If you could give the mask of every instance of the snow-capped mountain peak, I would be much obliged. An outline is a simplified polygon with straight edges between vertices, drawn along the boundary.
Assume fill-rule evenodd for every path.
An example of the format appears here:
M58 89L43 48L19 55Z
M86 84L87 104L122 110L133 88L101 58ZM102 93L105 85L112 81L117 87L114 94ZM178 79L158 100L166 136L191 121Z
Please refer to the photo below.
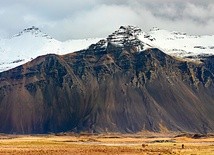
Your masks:
M122 26L116 31L107 37L107 42L114 44L115 44L122 47L122 46L126 46L133 45L137 47L139 47L137 51L142 51L148 48L158 48L167 54L184 59L198 60L199 59L204 56L210 55L214 55L214 35L206 35L202 36L198 35L189 35L185 32L171 31L166 30L157 28L158 27L154 27L148 32L143 32L140 28L133 26Z
M54 39L52 37L47 34L42 32L38 27L33 26L28 28L27 28L17 34L12 37L12 38L15 37L19 37L24 35L28 35L36 37L43 37L49 39Z
M121 47L133 46L137 47L137 51L142 51L148 48L152 48L151 47L149 44L145 43L137 38L142 35L146 35L146 33L142 31L139 27L133 26L121 26L120 28L107 37L107 42L113 44L114 44Z
M137 39L137 36L142 33L142 30L140 28L132 26L121 26L119 29L107 37L107 40L108 42L121 43L121 44L126 41L131 41Z
M39 56L47 54L66 54L87 48L92 44L97 42L101 39L100 38L88 39L70 40L63 42L57 40L53 38L47 34L43 32L38 28L34 26L27 28L10 38L6 39L1 39L0 42L0 72L10 69L23 64Z

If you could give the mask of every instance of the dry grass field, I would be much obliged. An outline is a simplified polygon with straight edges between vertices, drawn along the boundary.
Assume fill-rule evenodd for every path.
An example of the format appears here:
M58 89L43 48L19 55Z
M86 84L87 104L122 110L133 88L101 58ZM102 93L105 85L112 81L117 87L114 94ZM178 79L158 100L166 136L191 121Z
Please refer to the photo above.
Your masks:
M98 155L102 155L106 154L111 155L121 154L124 155L128 154L137 155L162 155L166 154L179 155L214 155L214 137L199 137L195 138L189 137L185 135L177 137L170 135L144 135L140 134L132 135L110 134L104 135L91 135L83 134L79 135L71 134L69 135L29 135L0 135L0 155L45 155L74 155L84 155L89 154Z

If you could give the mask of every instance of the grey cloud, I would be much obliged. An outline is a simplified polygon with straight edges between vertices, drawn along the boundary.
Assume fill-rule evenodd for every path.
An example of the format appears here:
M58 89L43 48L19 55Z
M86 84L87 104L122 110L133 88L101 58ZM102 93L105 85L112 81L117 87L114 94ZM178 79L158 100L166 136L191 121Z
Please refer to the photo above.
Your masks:
M39 27L46 32L58 39L63 40L75 38L98 37L104 37L115 30L121 25L136 25L140 27L145 31L146 31L155 26L165 29L183 31L193 34L214 34L214 4L213 0L206 0L202 1L196 0L124 0L80 0L76 1L62 0L53 0L55 1L47 0L8 0L0 2L0 17L1 21L0 30L0 35L5 35L10 36L27 27L34 25Z

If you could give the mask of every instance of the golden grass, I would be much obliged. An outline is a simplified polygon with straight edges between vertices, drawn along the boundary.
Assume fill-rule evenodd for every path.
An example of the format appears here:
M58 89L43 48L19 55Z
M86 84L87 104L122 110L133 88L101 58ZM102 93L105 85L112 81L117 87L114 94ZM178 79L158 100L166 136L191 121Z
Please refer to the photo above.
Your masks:
M68 155L72 154L77 155L87 155L85 154L102 155L106 154L113 155L117 154L148 155L162 155L166 154L185 155L214 155L214 138L205 138L195 139L184 137L179 137L175 138L171 137L157 137L149 138L137 135L117 135L112 135L90 135L92 136L84 135L56 136L52 135L32 136L0 136L0 155L45 155ZM184 148L182 149L182 144L184 144Z

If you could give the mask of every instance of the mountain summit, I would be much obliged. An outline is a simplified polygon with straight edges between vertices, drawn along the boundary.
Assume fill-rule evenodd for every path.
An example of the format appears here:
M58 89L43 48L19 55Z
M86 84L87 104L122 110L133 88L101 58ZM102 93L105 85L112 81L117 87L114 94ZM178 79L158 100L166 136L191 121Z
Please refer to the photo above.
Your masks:
M147 49L145 48L149 48L153 47L149 45L144 43L140 40L139 40L138 36L144 34L140 28L132 26L121 26L119 29L107 37L107 41L110 43L120 46L125 47L132 46L134 45L137 49L135 50L140 51Z
M121 26L119 29L107 37L107 40L110 42L114 42L120 44L127 42L130 42L137 39L137 36L141 34L142 32L142 30L140 28L132 26Z
M12 37L19 37L23 35L30 34L28 35L33 35L35 37L44 37L48 39L53 39L53 38L45 33L44 33L38 28L34 26L27 28L15 35Z
M78 132L86 131L95 133L110 132L133 133L139 132L145 130L156 132L170 131L177 132L214 133L214 98L213 94L214 88L214 80L213 57L209 56L200 63L188 61L184 59L178 59L169 55L157 48L145 48L146 41L153 42L152 38L137 28L133 27L121 27L119 30L85 49L80 51L61 56L52 54L41 56L25 64L5 72L0 73L0 132L7 133L36 133L65 132L69 131ZM141 41L145 38L145 42Z
M32 26L32 27L24 29L24 30L15 35L11 38L7 39L1 39L0 42L0 72L8 70L23 64L32 60L39 56L47 54L66 54L79 50L83 49L88 48L88 46L99 41L100 39L101 38L96 38L92 39L92 38L87 39L75 40L70 40L63 42L57 40L53 38L49 35L43 32L38 28L34 26Z

